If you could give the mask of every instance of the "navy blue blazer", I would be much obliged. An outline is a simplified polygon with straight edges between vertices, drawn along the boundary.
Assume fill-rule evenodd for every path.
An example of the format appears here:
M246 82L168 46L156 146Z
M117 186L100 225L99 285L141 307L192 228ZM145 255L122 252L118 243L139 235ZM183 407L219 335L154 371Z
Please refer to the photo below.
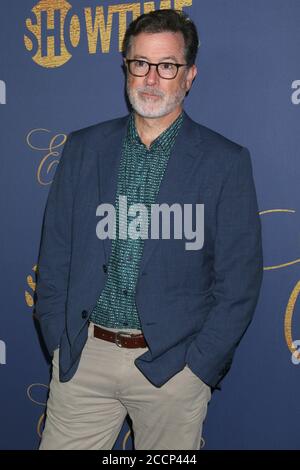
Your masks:
M184 119L171 154L156 200L156 204L191 203L204 203L204 244L201 250L185 250L186 239L146 239L136 289L136 302L143 332L149 348L135 360L135 364L154 386L160 387L186 365L202 380L213 388L217 387L231 366L234 352L252 319L258 298L263 274L262 261L261 229L250 156L248 149L193 121L184 111ZM89 317L106 281L112 239L100 240L96 234L96 226L100 219L95 210L100 203L115 204L115 199L122 141L125 135L128 115L73 132L68 137L49 192L43 223L38 261L35 316L39 320L43 337L50 355L59 346L59 373L61 382L69 381L76 372L87 337Z

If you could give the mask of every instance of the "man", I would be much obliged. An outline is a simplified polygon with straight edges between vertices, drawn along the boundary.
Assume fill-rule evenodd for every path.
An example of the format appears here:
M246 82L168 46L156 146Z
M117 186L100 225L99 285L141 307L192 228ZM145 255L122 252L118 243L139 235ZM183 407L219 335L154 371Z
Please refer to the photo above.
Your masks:
M45 214L38 266L36 315L49 351L53 355L53 371L47 408L47 417L40 449L112 449L128 412L132 420L135 449L199 449L203 423L212 393L230 368L234 353L253 316L262 279L261 231L250 159L248 150L190 119L183 109L183 101L197 73L195 62L199 42L195 24L184 14L169 9L144 14L130 24L124 39L124 63L127 74L127 92L133 111L127 116L71 133L66 144L49 193ZM141 204L148 208L154 204L204 205L204 241L200 249L187 249L185 237L102 237L99 215L105 215L100 206L106 203L116 207L116 234L125 218L120 201L126 196L128 205ZM175 218L170 228L178 229Z

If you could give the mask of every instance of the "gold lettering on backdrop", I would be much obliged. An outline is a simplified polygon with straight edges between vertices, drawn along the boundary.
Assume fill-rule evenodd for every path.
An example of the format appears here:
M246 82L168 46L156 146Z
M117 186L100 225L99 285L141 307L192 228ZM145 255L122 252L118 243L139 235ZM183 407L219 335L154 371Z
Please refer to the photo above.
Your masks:
M36 287L36 283L33 279L31 275L28 275L26 279L29 287L32 291L32 293L29 293L26 289L25 292L25 299L26 303L29 307L33 307L34 303L33 294L35 291ZM37 265L34 265L32 269L35 273L37 269Z
M88 43L89 54L93 54L100 50L97 46L99 35L101 41L101 51L107 54L110 50L111 37L113 17L115 13L119 14L119 51L121 51L123 38L127 27L127 13L132 12L132 21L140 15L140 4L135 3L131 3L126 5L122 4L108 6L107 23L105 23L104 7L96 7L95 17L93 21L91 8L84 8Z
M184 7L188 7L192 6L192 4L193 0L174 0L174 9L182 11ZM154 1L144 2L144 13L148 13L148 12L156 10L156 6ZM159 9L168 9L172 8L171 0L161 0L160 3Z
M153 11L156 9L155 3L152 1L150 2L145 2L144 4L144 8L143 12L146 13ZM171 0L163 0L160 2L160 6L159 9L161 10L166 9L170 9L171 7Z
M26 49L30 52L34 47L34 42L37 42L37 51L32 58L36 63L44 67L57 67L66 63L72 56L67 50L64 39L64 24L67 13L72 7L71 4L64 0L42 0L30 10L36 15L36 22L34 25L31 19L26 18L26 27L31 34L28 36L24 35L24 41ZM70 36L75 35L75 33L70 32Z
M47 181L43 178L48 176L51 170L53 173L53 168L59 163L59 159L53 157L59 157L61 153L56 150L63 146L67 139L67 134L58 134L51 138L49 145L46 147L37 146L32 143L33 136L37 133L50 133L50 131L46 129L34 129L28 133L26 139L28 146L34 150L43 151L47 152L42 159L38 167L37 174L37 178L39 183L43 185L51 184L52 180Z
M35 399L34 398L32 394L34 390L40 392L40 388L45 389L46 389L48 394L49 389L48 385L40 383L34 383L30 385L29 385L26 392L28 399L33 403L39 406L45 407L46 405L46 401L42 402ZM42 431L44 423L45 413L44 413L39 417L37 425L37 433L39 437L42 437Z
M295 308L296 302L300 292L300 281L298 281L289 298L285 313L284 326L284 333L287 346L290 351L296 360L300 359L300 355L294 342L292 336L292 321L293 315ZM281 264L264 267L264 270L274 270L293 265L300 262L300 258L292 261L289 261ZM260 215L279 213L290 213L295 215L296 211L292 209L274 209L270 210L261 211Z
M174 7L174 9L178 10L182 10L184 7L188 7L192 6L192 1L194 0L175 0Z
M300 354L297 349L293 341L292 334L292 321L293 315L295 308L296 302L300 292L300 281L298 281L291 294L287 305L285 314L284 327L285 339L288 347L293 356L297 359L300 359Z
M84 9L86 25L88 44L89 53L94 55L97 51L98 35L100 32L101 45L101 49L104 54L109 52L111 38L112 24L112 13L109 9L108 15L107 24L105 24L104 11L104 7L96 7L94 23L92 17L92 8L86 8Z
M28 386L26 393L30 401L36 404L41 406L45 406L46 404L46 402L42 402L35 399L34 398L32 394L33 390L37 390L40 386L41 387L47 390L48 390L49 387L47 385L40 383L32 383L32 384Z
M37 424L37 433L40 438L42 437L42 432L44 431L42 431L44 424L45 417L45 413L43 413L40 417Z
M129 438L131 434L131 430L128 430L123 439L122 444L122 450L126 450L126 446Z
M271 270L278 269L290 266L297 263L300 263L300 258L280 264L276 265L268 266L264 267L264 270ZM260 215L263 215L273 213L294 213L297 211L290 209L274 209L270 210L260 211Z
M70 27L70 39L71 43L74 48L78 46L80 39L80 24L79 17L76 15L75 15L71 18Z
M132 20L136 19L141 13L140 8L140 4L135 4L131 3L133 4L128 4L128 8L124 8L124 5L116 5L117 8L118 6L119 18L119 51L123 50L122 49L122 45L127 26L127 13L128 11L132 11Z
M67 0L40 0L31 10L36 19L26 18L26 24L27 32L24 36L25 48L33 54L32 60L42 67L51 68L63 66L73 55L68 48L73 50L79 45L82 34L86 33L88 53L93 55L97 52L109 53L111 49L111 38L114 18L118 19L118 48L121 52L124 35L129 22L139 16L143 10L144 13L158 9L174 8L178 10L192 6L192 0L169 0L138 2L123 3L105 6L98 6L94 7L86 6L77 14L72 14L72 6Z

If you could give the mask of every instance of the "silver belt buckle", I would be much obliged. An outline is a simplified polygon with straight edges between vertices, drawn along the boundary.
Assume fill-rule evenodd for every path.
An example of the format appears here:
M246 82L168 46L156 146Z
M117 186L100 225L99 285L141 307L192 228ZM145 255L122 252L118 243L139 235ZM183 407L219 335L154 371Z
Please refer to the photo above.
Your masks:
M122 332L118 331L116 334L115 340L115 344L117 344L117 346L121 348L123 347L121 343L120 344L120 340L119 338L122 334Z

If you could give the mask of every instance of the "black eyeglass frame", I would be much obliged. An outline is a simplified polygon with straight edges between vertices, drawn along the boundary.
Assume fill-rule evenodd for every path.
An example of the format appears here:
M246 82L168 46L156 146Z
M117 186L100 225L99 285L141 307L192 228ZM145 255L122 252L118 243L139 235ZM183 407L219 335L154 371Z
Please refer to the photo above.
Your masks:
M129 73L134 76L139 77L144 77L148 75L152 66L155 66L158 74L160 78L168 80L172 80L176 78L177 77L179 68L184 66L188 66L188 64L179 64L171 62L169 62L151 63L145 60L141 59L127 59L126 57L125 61L128 67ZM164 64L170 64L176 66L177 70L175 76L171 78L162 77L159 72L159 68L158 70L159 65L163 65ZM134 74L130 69L130 64L134 62L143 62L147 64L148 66L148 70L145 74L141 75Z

